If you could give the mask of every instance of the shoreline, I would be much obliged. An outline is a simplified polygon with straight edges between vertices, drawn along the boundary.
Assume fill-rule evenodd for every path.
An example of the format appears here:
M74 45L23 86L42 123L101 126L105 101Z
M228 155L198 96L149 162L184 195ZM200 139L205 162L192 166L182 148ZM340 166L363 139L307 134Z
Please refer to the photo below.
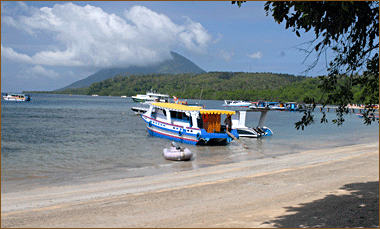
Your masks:
M2 194L1 227L277 227L284 226L288 227L315 226L320 222L322 227L348 227L371 223L378 226L379 141L376 142L317 150L311 150L295 154L289 154L276 157L218 165L199 169L151 176L98 182L86 184L45 188ZM340 222L335 224L321 216L320 220L310 219L293 225L284 223L291 215L288 210L314 203L315 207L301 212L311 212L326 211L322 200L331 197L345 197L345 201L355 197L355 192L344 187L348 185L366 187L361 192L365 189L377 189L377 197L369 194L364 195L373 201L377 199L377 209L370 209L377 215L377 219L366 211L367 218L349 222L351 212L347 212L347 220L335 219ZM350 203L355 211L366 209L359 203Z

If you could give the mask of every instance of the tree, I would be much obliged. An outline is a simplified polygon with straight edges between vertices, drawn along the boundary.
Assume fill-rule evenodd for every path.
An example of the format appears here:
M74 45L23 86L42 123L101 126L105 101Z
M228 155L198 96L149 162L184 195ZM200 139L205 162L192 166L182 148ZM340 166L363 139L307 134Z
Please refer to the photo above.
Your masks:
M267 17L270 12L275 21L280 24L284 21L286 22L286 29L292 28L296 35L300 36L299 30L304 30L305 33L312 31L315 33L315 39L307 43L308 48L304 49L307 53L306 59L313 53L317 53L317 57L313 64L306 69L305 73L314 68L323 54L326 54L327 50L332 50L336 57L329 64L327 68L328 75L319 77L320 83L319 87L323 93L319 99L313 98L306 98L304 102L313 104L309 108L304 114L303 119L295 124L297 129L302 128L315 122L311 112L315 109L316 103L321 103L324 107L328 104L334 104L338 105L337 114L337 118L331 121L339 126L344 122L343 116L348 113L347 105L353 101L354 94L353 87L360 88L361 93L360 97L362 101L368 108L364 110L365 125L371 124L375 119L373 106L379 102L379 1L320 1L316 2L310 1L281 1L275 2L267 1L264 7ZM233 1L232 4L236 3L240 6L245 1ZM320 122L328 122L324 114Z

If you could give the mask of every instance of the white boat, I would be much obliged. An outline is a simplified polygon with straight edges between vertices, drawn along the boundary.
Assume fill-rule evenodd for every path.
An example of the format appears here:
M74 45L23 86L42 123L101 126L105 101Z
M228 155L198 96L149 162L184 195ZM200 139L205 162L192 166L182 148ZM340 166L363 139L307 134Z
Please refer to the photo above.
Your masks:
M147 92L146 95L138 94L136 96L132 96L133 101L136 102L145 102L149 103L154 102L169 102L169 95L165 94L161 94L154 92Z
M30 101L30 96L28 95L16 93L10 93L3 96L3 98L4 100L9 101L19 101L23 102L26 101Z
M147 112L148 108L138 107L132 107L131 109L136 115L140 115L146 112Z
M225 107L229 107L237 109L246 109L253 105L251 102L241 101L228 100L224 100L224 104L221 106Z
M163 154L165 158L165 159L170 160L179 161L190 160L193 155L193 153L187 148L183 148L178 145L174 142L172 142L170 148L166 148L163 150Z
M232 123L232 127L236 129L239 135L239 137L243 137L258 138L264 136L269 136L273 135L273 131L269 128L265 126L264 125L265 120L267 115L267 112L271 110L269 107L252 107L252 106L248 109L243 110L239 109L231 108L229 109L233 109L237 112L235 114L231 116ZM247 127L245 123L246 123L246 118L247 112L261 112L258 125L255 127Z
M142 118L147 124L148 131L151 135L185 143L194 145L213 144L223 145L227 144L233 140L233 138L227 134L226 130L221 124L221 114L231 115L235 114L235 111L223 110L217 110L205 109L199 106L188 106L180 104L168 103L151 103L147 113L142 114ZM237 138L239 137L238 133L236 129L232 129L231 134Z

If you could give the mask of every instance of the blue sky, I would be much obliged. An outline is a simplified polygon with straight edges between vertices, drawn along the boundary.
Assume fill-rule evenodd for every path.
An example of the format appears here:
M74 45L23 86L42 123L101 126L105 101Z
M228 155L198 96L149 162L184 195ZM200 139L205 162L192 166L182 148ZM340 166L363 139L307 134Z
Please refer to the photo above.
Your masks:
M11 2L1 1L1 92L17 92L33 90L49 91L61 88L86 77L104 68L118 67L139 66L160 62L170 57L171 50L184 56L206 71L261 72L286 73L296 75L304 75L303 71L315 60L313 54L304 62L306 54L298 49L299 45L315 38L313 33L302 34L299 38L289 29L285 31L285 23L277 24L270 15L266 16L264 9L265 2L245 2L240 8L229 1L190 2L186 1L144 1L140 2L126 1L47 2L43 1ZM326 62L324 58L319 63L307 76L326 75Z

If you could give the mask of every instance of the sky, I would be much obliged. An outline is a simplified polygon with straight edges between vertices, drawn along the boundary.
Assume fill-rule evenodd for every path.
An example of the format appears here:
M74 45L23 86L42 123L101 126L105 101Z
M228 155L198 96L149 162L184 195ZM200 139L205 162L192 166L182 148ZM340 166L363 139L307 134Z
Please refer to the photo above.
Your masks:
M205 71L254 72L267 72L297 75L305 75L304 71L316 58L312 55L305 60L307 54L299 48L306 48L305 43L314 39L315 35L311 32L305 34L301 31L301 37L297 37L291 29L285 29L285 23L277 24L271 15L267 16L264 7L265 1L244 2L240 8L229 1L89 1L82 2L38 1L15 2L11 1L1 1L1 92L42 91L55 90L87 77L102 69L132 66L130 65L144 66L161 62L169 58L171 51L177 52L193 62ZM308 72L306 76L326 75L326 61L324 57L313 70Z

